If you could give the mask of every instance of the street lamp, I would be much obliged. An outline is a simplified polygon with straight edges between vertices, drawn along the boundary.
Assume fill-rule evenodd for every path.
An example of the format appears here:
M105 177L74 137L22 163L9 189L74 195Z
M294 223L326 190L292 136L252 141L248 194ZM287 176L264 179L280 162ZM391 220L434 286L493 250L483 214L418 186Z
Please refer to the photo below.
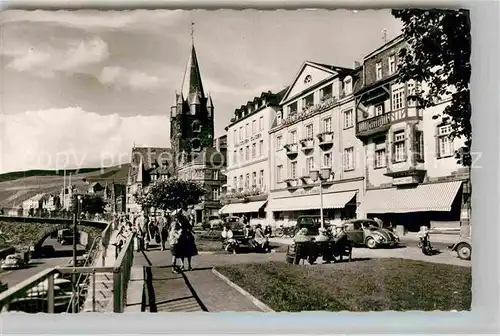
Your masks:
M73 226L73 268L77 268L77 236L78 234L77 223L80 219L80 213L83 200L81 195L77 195L77 199L74 217ZM72 310L75 314L77 309L76 303L77 305L77 286L76 281L77 277L74 271L72 276L73 290L73 300Z
M310 177L313 182L315 182L319 180L320 198L320 220L321 228L324 229L324 225L323 204L323 182L333 175L331 168L321 168L321 173L317 170L311 170L310 173Z

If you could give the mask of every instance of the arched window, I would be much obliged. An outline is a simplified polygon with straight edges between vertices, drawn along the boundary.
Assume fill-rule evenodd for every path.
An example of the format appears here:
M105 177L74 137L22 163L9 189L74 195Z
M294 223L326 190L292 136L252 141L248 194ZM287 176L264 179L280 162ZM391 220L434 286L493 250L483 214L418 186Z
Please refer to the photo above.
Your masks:
M193 132L200 132L201 130L201 125L199 121L195 120L192 124L192 128Z
M277 114L277 125L280 125L282 121L282 116L283 118L282 113L282 111L278 111Z
M201 141L198 139L193 139L191 142L192 150L197 151L201 150Z

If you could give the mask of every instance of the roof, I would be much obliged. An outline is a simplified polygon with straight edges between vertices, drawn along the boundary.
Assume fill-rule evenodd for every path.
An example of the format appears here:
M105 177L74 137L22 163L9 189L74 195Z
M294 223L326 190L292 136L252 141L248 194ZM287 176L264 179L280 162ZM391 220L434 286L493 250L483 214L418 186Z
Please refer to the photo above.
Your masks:
M199 68L196 52L194 44L193 43L191 50L190 56L188 60L182 85L182 93L184 97L188 97L194 93L203 97L205 96L202 84L201 75Z
M404 41L404 36L402 33L391 40L385 43L381 46L378 48L374 50L364 57L365 60L377 54L385 49L389 48L392 45L401 42L403 39Z
M174 157L173 150L169 148L155 147L134 147L132 150L132 155L131 164L129 171L128 183L131 184L137 182L145 182L149 181L149 175L156 169L162 166L160 161L167 160L168 166L168 172L172 173L174 165Z

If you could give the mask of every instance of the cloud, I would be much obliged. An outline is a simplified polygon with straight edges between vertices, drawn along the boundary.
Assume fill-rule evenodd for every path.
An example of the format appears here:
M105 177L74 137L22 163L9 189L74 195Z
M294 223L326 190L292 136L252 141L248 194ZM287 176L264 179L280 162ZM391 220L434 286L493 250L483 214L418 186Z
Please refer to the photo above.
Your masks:
M161 79L155 76L150 75L140 71L134 70L129 70L122 67L116 66L111 66L103 68L98 78L101 83L107 85L115 85L119 87L127 86L136 89L148 89L156 87L161 84Z
M58 71L73 73L80 72L85 67L89 65L99 63L105 60L109 57L109 52L107 43L99 37L94 37L75 43L68 50L63 50L50 47L41 47L40 49L32 47L28 48L23 52L18 48L13 50L7 51L8 54L16 56L7 64L7 68L20 72L30 72L36 75L46 76Z
M15 23L19 22L23 23L27 22L53 24L73 28L88 30L109 30L124 29L129 27L138 28L142 27L146 28L152 24L163 27L174 24L182 14L182 10L142 10L106 11L88 10L66 11L62 10L54 11L34 10L36 11L10 10L0 14L2 24Z
M78 107L69 107L62 109L54 109L34 111L2 116L0 120L0 129L2 129L0 152L0 172L33 169L60 169L66 165L72 167L109 166L129 162L131 149L134 143L138 146L156 146L160 147L169 145L169 121L167 116L144 116L122 117L116 114L104 116L85 111Z

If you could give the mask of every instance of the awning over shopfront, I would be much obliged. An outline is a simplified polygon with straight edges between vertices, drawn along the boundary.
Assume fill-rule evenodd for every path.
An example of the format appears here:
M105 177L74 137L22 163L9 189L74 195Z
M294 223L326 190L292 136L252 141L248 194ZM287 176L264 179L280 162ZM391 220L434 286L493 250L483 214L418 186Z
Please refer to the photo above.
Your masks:
M257 212L264 206L267 201L253 201L255 202L239 203L234 203L226 205L218 212L226 214L239 213L244 213Z
M359 211L363 213L406 213L417 212L440 211L447 212L451 210L452 205L461 186L461 181L427 184L419 185L413 188L397 188L374 190L368 190L363 199Z
M310 210L319 209L321 203L319 193L314 195L298 196L297 197L281 198L271 200L267 210L278 211L289 211ZM353 199L356 194L356 191L351 191L347 192L340 192L323 194L323 209L343 209L347 203Z

